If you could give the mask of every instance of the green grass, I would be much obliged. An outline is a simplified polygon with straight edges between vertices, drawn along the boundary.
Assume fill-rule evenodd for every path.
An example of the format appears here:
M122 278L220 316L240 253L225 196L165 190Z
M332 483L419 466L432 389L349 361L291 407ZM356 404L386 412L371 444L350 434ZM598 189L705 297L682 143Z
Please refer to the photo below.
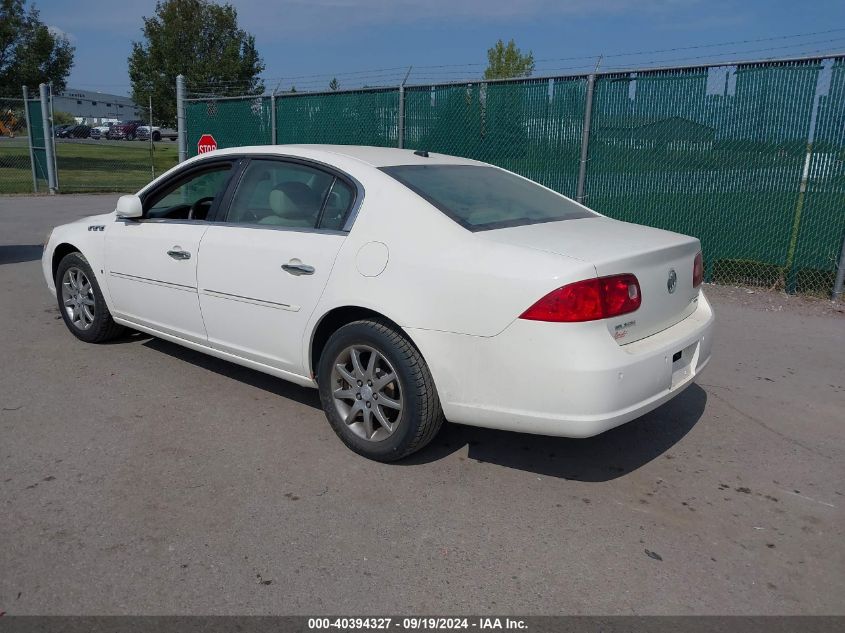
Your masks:
M88 192L134 192L152 180L150 149L148 143L127 141L60 142L56 144L57 161L60 191L69 193ZM26 138L0 141L0 194L17 193L32 193L32 175ZM172 142L154 143L152 162L156 177L177 163L178 154L177 144ZM46 181L39 180L39 191L46 191Z

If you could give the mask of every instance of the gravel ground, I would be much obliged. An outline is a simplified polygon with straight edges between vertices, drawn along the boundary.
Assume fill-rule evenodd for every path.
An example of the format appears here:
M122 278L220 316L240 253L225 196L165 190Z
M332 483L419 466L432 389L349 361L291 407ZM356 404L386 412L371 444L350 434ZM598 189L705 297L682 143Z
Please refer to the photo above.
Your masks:
M448 425L429 448L397 466L372 463L346 450L327 426L315 392L145 336L135 335L110 345L88 346L67 334L40 274L40 247L49 226L113 207L115 196L0 197L0 460L0 610L12 614L391 614L472 613L566 614L845 614L845 497L845 317L831 303L734 288L708 288L718 319L713 362L694 387L646 417L587 441L540 437Z

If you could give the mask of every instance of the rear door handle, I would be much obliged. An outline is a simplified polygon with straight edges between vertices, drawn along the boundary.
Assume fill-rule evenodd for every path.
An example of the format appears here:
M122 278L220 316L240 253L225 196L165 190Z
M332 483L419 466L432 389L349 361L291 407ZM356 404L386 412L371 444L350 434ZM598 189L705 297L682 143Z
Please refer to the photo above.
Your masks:
M166 252L172 258L176 260L187 260L191 258L191 253L187 251L183 250L178 246Z
M297 263L299 264L283 264L281 268L290 274L298 276L303 275L313 275L316 269L312 266L305 264Z

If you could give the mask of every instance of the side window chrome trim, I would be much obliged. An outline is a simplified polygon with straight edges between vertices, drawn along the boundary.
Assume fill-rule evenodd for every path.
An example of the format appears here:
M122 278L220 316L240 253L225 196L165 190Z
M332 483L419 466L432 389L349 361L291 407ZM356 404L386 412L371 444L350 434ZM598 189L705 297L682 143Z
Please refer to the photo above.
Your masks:
M225 214L222 208L217 209L218 215L228 215L235 194L249 162L253 160L274 160L295 163L323 171L344 181L355 191L355 200L353 200L341 229L328 229L274 226L261 224L256 225L244 224L216 220L208 223L224 226L239 226L266 229L322 233L344 235L351 231L363 203L366 190L358 179L341 169L318 160L285 154L267 154L231 154L225 159L218 157L193 162L190 167L173 174L173 178L178 178L192 169L201 169L218 161L232 163L232 174L227 185L227 191L221 201L221 206L226 205Z
M348 236L348 231L333 229L322 229L306 227L290 227L274 225L266 225L251 223L235 223L229 222L215 221L206 223L210 226L217 226L231 228L243 228L257 230L265 230L289 232L304 233L311 233L327 235L336 235L344 237Z

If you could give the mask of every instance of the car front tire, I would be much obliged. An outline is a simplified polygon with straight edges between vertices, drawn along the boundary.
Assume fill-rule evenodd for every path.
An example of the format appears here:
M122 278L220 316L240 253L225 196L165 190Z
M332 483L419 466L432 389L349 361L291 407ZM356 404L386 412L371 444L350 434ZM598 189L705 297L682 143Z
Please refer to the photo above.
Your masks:
M97 280L89 264L81 253L76 252L66 255L61 261L57 269L55 283L58 306L65 324L72 334L83 341L91 343L102 343L118 337L124 333L125 328L115 323L107 307Z
M444 416L429 368L419 351L401 331L388 321L381 319L355 321L338 329L329 339L321 355L318 367L318 380L321 403L330 424L339 437L350 449L367 458L383 462L397 461L426 446L435 436L444 422Z

